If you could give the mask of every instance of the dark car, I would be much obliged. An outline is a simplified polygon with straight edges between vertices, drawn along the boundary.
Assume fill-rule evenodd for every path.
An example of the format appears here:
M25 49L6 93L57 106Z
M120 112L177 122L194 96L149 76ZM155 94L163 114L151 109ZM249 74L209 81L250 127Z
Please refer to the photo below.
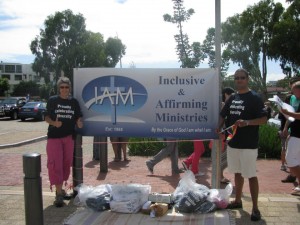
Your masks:
M32 118L43 121L45 118L44 113L46 110L46 104L47 103L38 101L36 102L27 102L24 106L20 108L18 116L22 121L25 121L26 118Z
M14 120L18 119L18 114L19 110L26 102L26 98L24 97L11 97L4 99L0 104L0 117L9 117Z

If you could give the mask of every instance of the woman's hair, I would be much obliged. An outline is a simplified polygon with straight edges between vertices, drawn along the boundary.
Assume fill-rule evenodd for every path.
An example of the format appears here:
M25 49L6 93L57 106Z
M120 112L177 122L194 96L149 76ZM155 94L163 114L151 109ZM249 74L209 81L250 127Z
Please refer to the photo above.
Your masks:
M225 87L222 91L222 101L225 102L225 94L230 95L234 93L235 91L233 88L229 87Z
M57 86L58 92L59 94L59 88L61 84L67 84L70 88L71 90L71 83L69 79L70 78L64 77L60 77L57 82Z

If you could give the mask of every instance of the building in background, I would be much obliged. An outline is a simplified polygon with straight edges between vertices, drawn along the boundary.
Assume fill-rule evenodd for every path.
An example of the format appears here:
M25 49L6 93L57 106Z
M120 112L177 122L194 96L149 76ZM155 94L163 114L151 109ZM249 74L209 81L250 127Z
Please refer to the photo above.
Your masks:
M9 63L6 63L1 61L0 64L0 77L3 78L7 78L9 82L10 86L10 89L7 94L9 95L13 90L14 86L20 83L20 81L24 81L28 82L29 81L33 81L37 83L38 84L44 84L44 78L42 78L36 73L32 70L32 64Z

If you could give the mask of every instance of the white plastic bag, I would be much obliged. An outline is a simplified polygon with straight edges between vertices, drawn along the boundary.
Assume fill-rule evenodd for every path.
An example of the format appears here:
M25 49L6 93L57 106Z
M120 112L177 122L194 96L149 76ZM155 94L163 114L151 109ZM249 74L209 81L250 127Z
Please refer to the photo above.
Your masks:
M210 194L207 199L209 201L215 203L217 207L221 209L225 209L228 205L229 203L229 199L232 193L233 189L233 187L231 183L229 183L226 187L225 189L210 189Z
M96 198L101 195L106 194L110 194L111 190L111 188L109 184L101 185L95 187L91 186L88 186L84 184L80 184L74 188L78 193L74 199L74 204L78 206L87 206L86 203L86 201L87 199Z
M116 184L118 185L112 185L111 188L111 197L112 197L110 205L112 211L126 213L135 213L139 211L143 205L144 203L148 201L148 197L151 191L151 186L149 185L135 184L124 185L120 185Z

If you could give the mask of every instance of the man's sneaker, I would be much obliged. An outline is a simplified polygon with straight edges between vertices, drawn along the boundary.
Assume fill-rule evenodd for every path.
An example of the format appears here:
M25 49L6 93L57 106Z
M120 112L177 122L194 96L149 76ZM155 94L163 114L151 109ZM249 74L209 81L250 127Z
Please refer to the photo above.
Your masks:
M261 220L261 214L259 210L253 210L251 216L251 221L257 221Z
M185 171L186 169L186 171L189 170L189 168L185 162L183 160L182 165Z
M153 173L153 167L150 161L146 161L146 165L148 169L148 170L152 175Z
M64 205L63 196L62 194L57 194L55 198L54 205L57 207L62 207Z
M288 175L285 179L281 180L281 182L286 183L294 183L296 181L296 177L292 176L293 175Z
M186 171L182 168L181 168L177 170L173 170L172 173L174 174L178 174L183 173Z

